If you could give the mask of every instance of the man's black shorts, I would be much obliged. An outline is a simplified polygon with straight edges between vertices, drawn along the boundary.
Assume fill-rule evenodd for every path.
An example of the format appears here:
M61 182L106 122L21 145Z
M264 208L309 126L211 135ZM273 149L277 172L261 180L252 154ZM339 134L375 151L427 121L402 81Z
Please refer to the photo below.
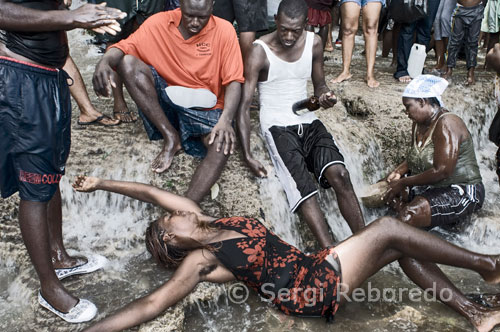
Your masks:
M267 0L215 0L213 11L213 15L224 19L232 23L236 20L239 32L252 32L268 30Z
M265 137L268 147L276 172L285 191L291 211L294 212L303 201L317 193L317 188L311 176L310 172L314 174L316 179L324 189L331 187L324 175L327 168L335 164L339 164L345 167L344 158L332 137L321 121L316 120L309 124L305 124L282 127L276 126L270 127L268 133L265 133Z
M18 191L22 200L45 202L50 200L56 191L60 180L65 171L65 165L70 149L71 107L69 90L67 81L68 76L64 71L33 65L8 58L0 57L0 123L0 188L2 197L6 198Z

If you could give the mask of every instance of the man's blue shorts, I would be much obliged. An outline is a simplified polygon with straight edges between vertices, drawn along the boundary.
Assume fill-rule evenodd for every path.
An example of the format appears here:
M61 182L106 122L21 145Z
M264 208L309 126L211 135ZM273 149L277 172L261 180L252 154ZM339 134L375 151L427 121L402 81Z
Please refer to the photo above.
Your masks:
M6 198L18 191L22 200L45 202L49 201L56 191L61 178L65 170L65 164L70 151L71 127L71 108L70 95L67 80L69 76L64 71L38 66L4 57L0 57L0 185L2 198Z
M179 132L182 146L185 152L193 156L200 158L204 158L207 152L207 150L202 141L202 137L210 133L218 121L222 113L222 109L206 110L198 110L186 108L177 105L172 102L165 91L167 84L165 80L161 77L153 67L149 67L151 68L160 105L172 126ZM139 109L139 114L143 120L144 126L150 140L158 140L163 138L160 132L148 118Z
M341 0L340 5L341 5L347 2L353 2L357 3L360 7L364 7L367 4L371 2L378 2L382 4L382 7L384 7L386 3L386 0Z

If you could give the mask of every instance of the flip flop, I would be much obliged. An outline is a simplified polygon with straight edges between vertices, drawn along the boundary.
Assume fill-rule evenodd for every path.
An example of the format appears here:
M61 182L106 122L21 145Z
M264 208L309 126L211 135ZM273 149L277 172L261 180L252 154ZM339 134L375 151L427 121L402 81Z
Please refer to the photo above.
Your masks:
M69 323L80 323L92 320L96 316L97 312L97 307L91 302L85 299L79 299L79 301L69 312L65 313L60 312L47 302L43 297L39 290L38 296L38 300L40 305L46 309L50 311L62 319Z
M112 118L106 115L102 115L98 117L95 120L86 122L82 121L77 121L78 125L84 126L95 125L109 127L120 125L121 121L115 124L105 124L100 122L104 119L114 120Z
M73 275L84 274L93 272L102 268L107 264L108 260L104 257L100 255L94 255L87 257L87 263L77 266L70 268L59 268L54 270L59 280L69 277Z

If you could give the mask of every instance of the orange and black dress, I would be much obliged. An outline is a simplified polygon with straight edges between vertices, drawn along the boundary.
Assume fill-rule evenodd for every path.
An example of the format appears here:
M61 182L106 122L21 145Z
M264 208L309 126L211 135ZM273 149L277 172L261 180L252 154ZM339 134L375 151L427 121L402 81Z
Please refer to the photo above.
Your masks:
M269 230L256 219L243 217L220 218L214 222L217 227L238 232L244 237L226 240L214 245L214 254L226 268L230 270L236 278L255 290L263 297L271 301L284 313L305 316L322 316L331 321L338 308L337 295L337 287L340 283L340 265L338 259L334 256L336 267L332 266L325 258L331 253L331 247L309 255L305 254L293 246L285 242Z

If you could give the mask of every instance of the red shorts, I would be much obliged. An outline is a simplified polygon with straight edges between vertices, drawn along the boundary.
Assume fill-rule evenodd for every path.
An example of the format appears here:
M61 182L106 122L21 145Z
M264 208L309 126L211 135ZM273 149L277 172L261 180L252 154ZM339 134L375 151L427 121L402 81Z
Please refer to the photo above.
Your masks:
M318 10L318 9L309 8L308 11L308 24L312 26L318 26L322 27L327 25L332 22L331 12L329 10L327 11Z

